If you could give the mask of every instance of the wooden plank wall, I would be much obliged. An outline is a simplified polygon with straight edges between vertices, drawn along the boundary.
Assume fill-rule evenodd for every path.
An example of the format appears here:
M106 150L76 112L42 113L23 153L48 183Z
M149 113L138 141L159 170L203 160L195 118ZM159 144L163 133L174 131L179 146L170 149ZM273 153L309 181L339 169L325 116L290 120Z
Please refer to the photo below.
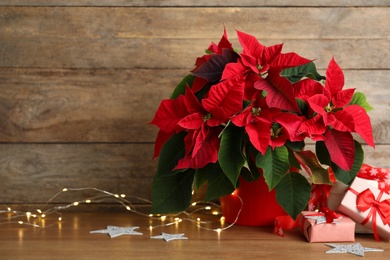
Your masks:
M376 150L366 147L366 162L377 166L390 167L390 120L388 116L390 112L390 57L390 0L367 1L307 0L287 1L247 0L243 1L177 0L166 1L96 0L3 0L0 4L0 204L27 204L44 203L58 191L65 187L95 187L113 192L150 198L151 184L157 161L152 159L153 144L157 129L147 124L152 118L160 101L169 96L173 88L192 68L196 57L201 56L211 41L218 41L225 25L231 40L238 47L235 29L255 35L263 43L268 45L284 42L284 51L295 51L306 57L315 59L322 72L333 55L345 71L347 86L366 93L375 110L370 112L376 140ZM59 201L73 201L80 194L61 197Z

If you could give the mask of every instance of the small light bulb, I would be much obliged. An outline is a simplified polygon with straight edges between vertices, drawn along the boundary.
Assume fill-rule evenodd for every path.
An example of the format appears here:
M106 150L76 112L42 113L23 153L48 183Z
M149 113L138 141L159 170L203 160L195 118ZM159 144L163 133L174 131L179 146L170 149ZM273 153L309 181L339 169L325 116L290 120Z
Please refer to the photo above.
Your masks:
M161 216L161 220L164 221L166 218L166 216Z
M11 212L11 208L9 207L7 207L7 209L10 213Z
M43 212L39 209L35 210L40 214Z
M79 202L74 202L73 204L74 206L78 206L79 204Z
M212 208L210 206L206 206L205 208L206 210L210 210Z
M91 203L91 201L92 200L88 199L84 202L89 203Z
M23 221L18 221L18 224L23 224Z
M45 214L41 214L41 217L44 218L47 216Z
M190 205L195 206L198 204L195 202L194 202Z
M120 198L125 198L127 196L124 194L119 195L122 197Z
M119 198L119 195L117 194L113 195L117 198Z
M219 233L223 230L220 228L219 228L215 230L218 234Z
M200 222L202 220L199 218L197 218L197 221Z
M59 217L58 220L61 221L62 221L62 217Z
M153 217L153 214L149 214L149 217Z
M62 188L64 189L61 191L65 192L69 190L67 188Z
M126 209L130 211L131 210L130 206L126 206Z
M220 213L217 211L213 211L212 214L214 215L218 215Z

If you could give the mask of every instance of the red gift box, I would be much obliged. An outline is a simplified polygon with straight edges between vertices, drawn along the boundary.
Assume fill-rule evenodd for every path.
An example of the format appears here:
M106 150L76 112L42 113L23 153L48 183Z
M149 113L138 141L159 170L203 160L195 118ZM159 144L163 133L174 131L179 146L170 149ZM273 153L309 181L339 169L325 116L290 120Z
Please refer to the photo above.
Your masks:
M390 195L383 191L378 189L378 182L376 181L364 179L356 177L347 191L338 208L339 211L347 215L356 222L361 224L373 230L376 240L380 240L379 238L390 240Z
M317 216L321 215L321 213L309 211L303 211L299 217L302 220L301 229L303 233L309 242L349 242L355 240L355 222L348 217L338 213L339 218L335 220L335 223L327 223L317 224L317 220L308 218L307 217Z

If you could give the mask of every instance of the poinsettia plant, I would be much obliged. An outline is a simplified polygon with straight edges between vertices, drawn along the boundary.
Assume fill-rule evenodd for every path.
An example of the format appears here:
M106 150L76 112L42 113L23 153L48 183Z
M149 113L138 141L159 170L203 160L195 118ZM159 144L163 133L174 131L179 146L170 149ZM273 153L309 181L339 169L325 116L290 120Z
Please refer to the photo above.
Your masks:
M367 113L371 108L364 94L351 89L344 89L344 74L333 57L330 61L324 77L319 74L313 61L302 57L295 53L282 53L283 44L264 46L253 36L237 30L238 40L242 48L240 52L234 49L225 30L219 44L211 43L204 55L196 59L195 67L175 88L170 98L162 101L151 123L157 126L159 130L155 143L154 157L159 157L157 172L153 180L152 203L152 213L173 213L185 210L190 204L193 191L200 188L203 184L207 185L206 200L212 200L233 192L239 185L240 176L250 181L255 180L262 174L270 190L275 189L278 202L290 216L295 218L308 204L313 186L330 185L337 179L349 185L363 163L363 152L361 144L355 140L355 132L369 145L374 147L371 122ZM315 150L306 149L305 141L315 144Z

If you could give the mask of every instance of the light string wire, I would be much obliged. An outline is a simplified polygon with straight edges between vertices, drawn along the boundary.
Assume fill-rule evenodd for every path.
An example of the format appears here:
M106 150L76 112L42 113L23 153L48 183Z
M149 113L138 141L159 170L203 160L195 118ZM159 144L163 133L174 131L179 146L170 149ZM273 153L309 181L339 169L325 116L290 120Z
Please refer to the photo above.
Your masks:
M124 194L118 194L93 187L85 187L81 188L64 188L55 194L46 202L45 207L49 206L53 201L55 199L66 192L96 191L99 194L82 200L78 200L67 204L50 207L45 210L37 209L35 211L36 213L13 210L9 207L5 206L7 210L0 210L0 214L7 214L8 216L0 219L8 219L8 221L0 222L0 225L9 224L17 224L31 226L39 228L49 227L29 222L31 218L39 218L43 219L52 214L59 214L58 221L62 221L62 215L61 211L81 204L100 203L102 202L113 201L120 204L128 211L146 217L165 221L167 217L172 217L175 221L159 225L149 226L149 230L169 226L184 221L188 221L194 224L198 227L204 230L220 232L230 228L236 223L242 210L244 204L240 196L233 194L232 195L238 198L240 202L240 207L233 222L226 226L219 228L207 228L204 225L213 221L204 221L199 218L201 217L194 218L194 214L205 210L212 213L212 215L219 215L220 211L211 211L213 207L220 210L220 206L217 203L196 201L191 203L192 207L203 205L191 211L182 211L178 213L165 215L157 214L149 214L143 213L137 210L135 205L129 201L129 198L151 205L152 203L150 200L136 196L127 196ZM223 215L220 219L221 227L225 219L224 219ZM23 217L27 218L27 222L20 220L13 220L23 218ZM185 215L185 217L180 218L181 215Z

